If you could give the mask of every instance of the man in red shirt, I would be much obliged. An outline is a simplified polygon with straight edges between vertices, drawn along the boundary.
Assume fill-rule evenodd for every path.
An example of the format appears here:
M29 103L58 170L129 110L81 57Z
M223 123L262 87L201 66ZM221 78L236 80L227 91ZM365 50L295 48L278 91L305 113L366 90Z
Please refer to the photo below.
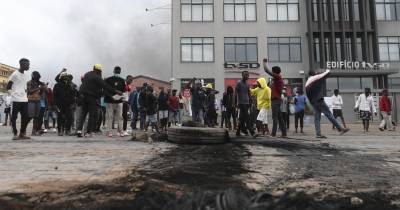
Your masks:
M271 134L271 136L275 137L276 135L278 122L279 122L279 126L282 133L282 138L287 138L286 127L284 124L283 116L280 108L281 108L282 101L281 94L282 96L282 91L284 88L284 83L281 75L281 71L280 67L276 66L272 67L272 71L268 68L267 64L268 60L264 58L263 62L264 66L264 71L272 77L271 90L271 100L272 110L273 126Z
M381 123L379 127L379 130L384 131L384 127L386 126L388 130L389 131L393 131L392 124L391 114L392 110L391 103L388 97L388 91L389 90L385 89L382 91L382 95L380 99L380 110L382 115L382 119Z
M172 90L172 95L168 97L169 116L169 122L168 124L170 128L171 124L177 125L176 124L178 120L179 104L179 98L180 97L176 96L177 92L177 90Z

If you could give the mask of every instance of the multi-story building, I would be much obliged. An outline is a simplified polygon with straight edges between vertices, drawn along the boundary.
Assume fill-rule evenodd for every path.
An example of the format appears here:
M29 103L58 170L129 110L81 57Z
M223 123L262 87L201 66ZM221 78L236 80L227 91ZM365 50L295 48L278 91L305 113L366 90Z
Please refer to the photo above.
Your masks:
M8 79L11 74L15 71L17 70L17 68L7 65L0 63L0 90L4 90L8 82Z
M194 77L203 79L214 84L216 89L223 93L226 86L235 84L240 77L242 71L247 70L253 79L266 75L262 69L262 58L268 58L270 67L276 65L282 68L288 92L297 87L302 87L310 70L332 69L332 73L326 84L327 96L331 95L334 89L339 89L344 99L344 113L350 121L357 121L357 116L353 110L355 97L369 86L377 97L380 89L387 88L393 93L394 108L400 106L400 49L400 0L217 0L177 0L172 2L172 77L177 78L173 88L183 88L185 81ZM395 118L400 119L399 112L395 112Z

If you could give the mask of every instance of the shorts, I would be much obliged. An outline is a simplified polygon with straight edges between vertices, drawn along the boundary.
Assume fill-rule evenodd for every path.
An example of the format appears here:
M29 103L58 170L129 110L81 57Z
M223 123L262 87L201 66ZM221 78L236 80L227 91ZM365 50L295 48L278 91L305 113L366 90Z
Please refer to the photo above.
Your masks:
M5 108L4 112L5 114L9 114L11 111L11 107L6 107L8 108Z
M168 118L168 110L160 110L159 113L159 119L163 119Z
M343 114L341 109L333 109L333 114L334 118L341 117L343 118Z
M169 112L169 122L173 123L178 121L178 117L179 111L174 111L176 112L170 111Z
M360 111L360 119L365 120L371 120L372 115L371 112L367 111Z
M39 117L41 105L40 106L40 101L36 102L35 101L31 101L29 102L28 103L28 117L31 118L35 118Z
M149 123L157 123L157 118L156 114L152 114L154 115L147 115L147 117L146 121Z
M264 108L260 110L258 115L257 117L257 121L259 121L263 123L261 124L267 125L268 123L268 113L267 109L264 109Z

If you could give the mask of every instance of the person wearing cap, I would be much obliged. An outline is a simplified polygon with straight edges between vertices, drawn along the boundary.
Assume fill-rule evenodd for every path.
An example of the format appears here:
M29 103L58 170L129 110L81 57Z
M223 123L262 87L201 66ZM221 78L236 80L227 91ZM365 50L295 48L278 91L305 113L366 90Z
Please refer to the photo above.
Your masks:
M106 120L108 131L108 137L113 137L114 134L113 129L113 123L117 123L117 131L116 135L121 137L123 136L122 129L123 131L122 124L122 106L123 101L122 98L116 99L113 98L114 92L105 91L104 101L107 105L106 110ZM105 81L109 86L118 91L123 92L125 91L125 80L121 77L120 76L121 72L121 68L118 66L116 66L113 71L114 75L105 79Z
M216 109L215 106L215 92L211 83L210 83L205 86L205 88L206 92L204 93L206 94L205 107L206 112L205 123L208 127L213 127L216 125L215 122Z
M102 78L102 67L99 63L93 66L93 70L88 72L84 75L80 89L82 108L82 112L80 118L79 124L77 128L77 133L78 137L83 137L83 125L85 121L86 115L89 114L89 117L87 129L87 137L92 137L94 131L95 133L97 118L97 113L100 108L100 100L105 91L111 95L117 95L121 96L122 92L113 88L105 82Z

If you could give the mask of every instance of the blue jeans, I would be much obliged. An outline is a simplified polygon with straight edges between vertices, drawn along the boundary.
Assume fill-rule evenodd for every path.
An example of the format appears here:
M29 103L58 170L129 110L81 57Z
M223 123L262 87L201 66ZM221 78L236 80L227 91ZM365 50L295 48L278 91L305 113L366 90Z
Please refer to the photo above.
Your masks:
M319 136L321 135L321 123L320 125L321 117L321 113L323 113L328 119L339 131L343 130L343 128L339 125L337 121L334 117L329 108L325 102L326 101L321 101L321 102L314 104L312 104L312 105L314 109L314 115L315 119L314 120L316 132L316 135Z
M192 108L192 121L194 122L203 123L204 117L203 109L198 109Z
M145 127L146 119L146 111L142 109L141 108L139 112L140 118L140 128L142 131Z

